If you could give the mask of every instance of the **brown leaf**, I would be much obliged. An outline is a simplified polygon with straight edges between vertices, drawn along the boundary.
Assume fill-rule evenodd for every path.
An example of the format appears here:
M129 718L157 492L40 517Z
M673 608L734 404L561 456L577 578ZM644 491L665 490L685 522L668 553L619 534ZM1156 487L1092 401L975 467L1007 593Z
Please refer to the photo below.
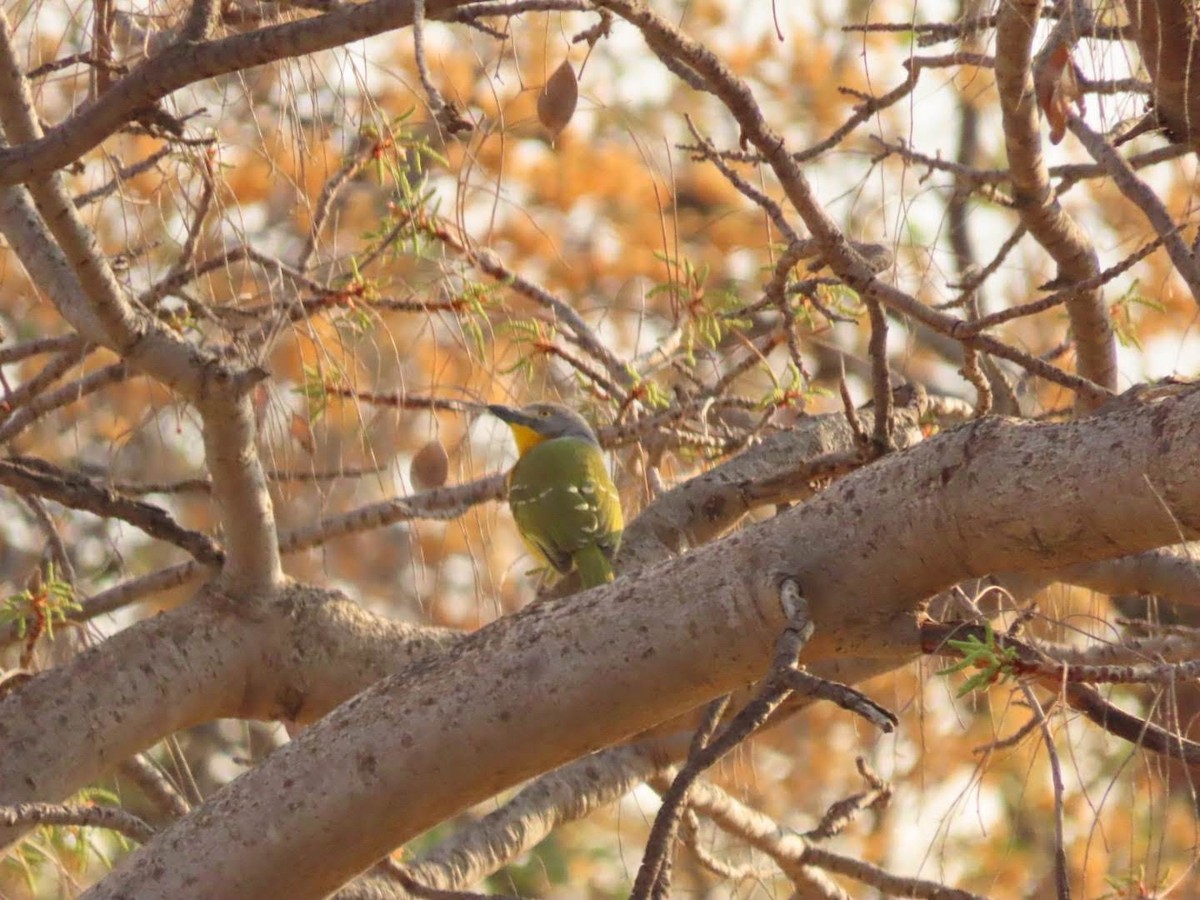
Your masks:
M1067 45L1060 43L1047 56L1044 63L1039 66L1035 75L1036 93L1038 103L1050 126L1050 142L1056 145L1061 142L1066 130L1068 116L1074 103L1082 115L1085 109L1084 99L1079 87L1078 76Z
M440 487L446 483L449 471L449 459L446 449L439 440L433 439L420 448L414 456L410 465L410 479L417 490L427 490Z
M296 440L310 456L315 453L315 445L314 436L308 418L298 412L294 412L291 421L289 431L292 438Z
M537 104L537 112L540 123L555 137L568 125L575 111L578 97L578 81L569 60L564 60L551 76L539 93Z

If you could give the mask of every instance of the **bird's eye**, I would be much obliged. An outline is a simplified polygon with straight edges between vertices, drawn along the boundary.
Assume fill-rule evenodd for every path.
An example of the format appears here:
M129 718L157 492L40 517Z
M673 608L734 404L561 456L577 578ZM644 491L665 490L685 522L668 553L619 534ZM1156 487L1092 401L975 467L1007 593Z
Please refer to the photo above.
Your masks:
M542 417L546 417L549 415L549 411L544 409L543 410L539 410L539 415Z

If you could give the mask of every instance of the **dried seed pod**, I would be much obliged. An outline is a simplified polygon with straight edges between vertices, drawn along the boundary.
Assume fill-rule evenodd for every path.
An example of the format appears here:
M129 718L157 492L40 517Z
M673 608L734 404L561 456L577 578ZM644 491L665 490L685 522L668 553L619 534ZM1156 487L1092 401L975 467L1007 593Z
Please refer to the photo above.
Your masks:
M550 77L539 93L537 104L537 114L542 125L555 137L568 125L575 111L578 97L578 81L569 60L565 60Z
M410 465L410 479L416 489L427 490L440 487L446 483L449 472L449 459L447 451L440 441L435 438L420 448L414 456Z

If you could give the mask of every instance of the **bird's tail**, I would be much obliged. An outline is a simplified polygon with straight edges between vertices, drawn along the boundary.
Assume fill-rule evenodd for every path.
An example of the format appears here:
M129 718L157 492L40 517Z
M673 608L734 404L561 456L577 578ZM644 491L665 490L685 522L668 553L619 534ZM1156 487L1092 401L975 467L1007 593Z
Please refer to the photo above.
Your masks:
M573 559L575 566L579 573L582 584L585 589L601 585L612 581L614 577L613 569L609 560L601 548L594 543L575 552Z

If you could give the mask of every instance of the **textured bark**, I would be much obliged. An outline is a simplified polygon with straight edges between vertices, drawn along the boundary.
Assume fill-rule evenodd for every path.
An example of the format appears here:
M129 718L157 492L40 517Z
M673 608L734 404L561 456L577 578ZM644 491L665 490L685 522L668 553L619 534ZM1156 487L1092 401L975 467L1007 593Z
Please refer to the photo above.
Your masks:
M207 589L185 606L133 626L62 665L41 674L0 702L0 803L63 798L110 771L122 761L180 729L225 717L310 723L376 681L458 641L462 635L445 629L419 627L375 617L338 593L296 586L285 589L277 599L246 614L241 604ZM0 847L21 836L21 831L0 828Z
M1126 0L1125 6L1139 51L1151 79L1153 112L1172 140L1192 145L1194 149L1200 139L1200 20L1194 0Z
M838 413L802 418L794 428L767 436L759 445L704 474L683 483L657 498L625 531L618 563L618 572L635 572L647 565L710 542L736 526L751 510L767 504L807 500L816 490L811 483L820 475L808 472L799 463L819 464L822 458L853 453L854 435L844 414ZM922 440L917 423L922 411L916 402L898 415L895 438L898 447L908 447ZM767 490L773 485L776 489L773 496Z
M1015 0L1001 4L996 31L996 73L1014 202L1027 229L1057 263L1060 283L1084 282L1096 277L1100 270L1096 251L1087 235L1062 208L1051 185L1048 170L1042 154L1041 117L1038 110L1032 70L1032 44L1040 8L1036 0ZM1116 387L1117 364L1115 339L1102 289L1096 288L1075 291L1066 303L1074 338L1078 371L1082 376L1110 389ZM1087 409L1097 404L1085 400L1082 404Z
M991 571L1041 570L1147 550L1197 533L1200 526L1200 466L1194 464L1200 429L1200 391L1189 388L1156 400L1116 404L1104 414L1062 426L990 420L963 427L849 476L807 504L631 578L563 601L535 604L468 637L446 653L426 659L346 703L128 860L88 896L322 896L396 846L473 802L685 710L761 676L784 618L774 593L780 577L796 577L807 596L817 630L803 657L809 663L870 651L927 596L946 586Z

